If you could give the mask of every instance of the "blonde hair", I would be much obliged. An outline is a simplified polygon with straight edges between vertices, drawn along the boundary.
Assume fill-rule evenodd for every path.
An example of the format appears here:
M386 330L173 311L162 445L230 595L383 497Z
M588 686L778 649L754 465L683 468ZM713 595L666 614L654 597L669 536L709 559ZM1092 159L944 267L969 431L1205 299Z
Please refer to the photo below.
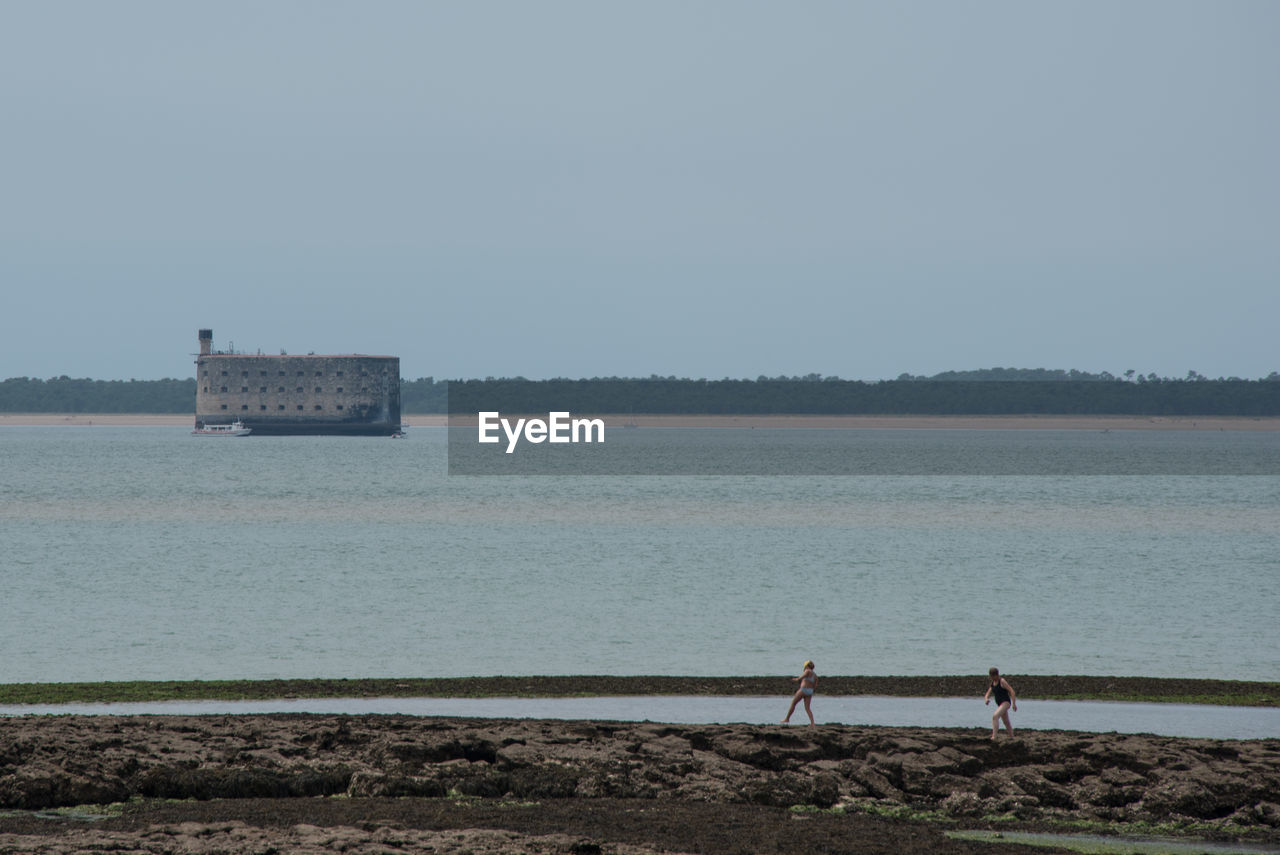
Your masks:
M814 664L812 660L806 660L804 664L805 669L806 668L813 668Z

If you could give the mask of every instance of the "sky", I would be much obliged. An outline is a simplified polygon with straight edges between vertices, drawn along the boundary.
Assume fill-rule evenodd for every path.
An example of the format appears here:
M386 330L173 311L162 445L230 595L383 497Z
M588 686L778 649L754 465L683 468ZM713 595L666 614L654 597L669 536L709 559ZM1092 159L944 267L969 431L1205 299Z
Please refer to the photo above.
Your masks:
M1280 2L1092 2L759 2L732 0L397 2L27 2L0 0L0 377L191 378L199 328L212 328L217 349L399 355L404 378L663 376L719 378L817 374L871 380L995 366L1258 378L1280 368L1280 50Z

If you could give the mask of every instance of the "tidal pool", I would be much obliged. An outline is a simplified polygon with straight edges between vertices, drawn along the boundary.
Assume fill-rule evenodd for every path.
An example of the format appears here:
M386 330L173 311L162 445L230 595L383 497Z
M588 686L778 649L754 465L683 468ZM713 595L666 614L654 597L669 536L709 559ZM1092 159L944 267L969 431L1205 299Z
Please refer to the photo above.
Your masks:
M1009 831L960 831L946 833L953 838L998 843L1008 843L1060 848L1093 855L1269 855L1280 852L1280 846L1260 843L1226 842L1116 836L1061 834Z
M656 721L687 724L737 723L776 724L787 709L787 697L610 696L581 698L354 698L188 701L98 704L19 705L0 706L0 715L135 715L139 714L206 715L284 713L364 714L398 714L424 716L582 720ZM1280 738L1280 708L1109 702L1028 700L1019 703L1019 711L1012 716L1015 728L1152 734L1181 737L1229 739ZM980 698L904 698L818 695L813 704L816 722L858 725L989 728L992 707L984 706ZM792 716L791 727L808 724L801 707Z

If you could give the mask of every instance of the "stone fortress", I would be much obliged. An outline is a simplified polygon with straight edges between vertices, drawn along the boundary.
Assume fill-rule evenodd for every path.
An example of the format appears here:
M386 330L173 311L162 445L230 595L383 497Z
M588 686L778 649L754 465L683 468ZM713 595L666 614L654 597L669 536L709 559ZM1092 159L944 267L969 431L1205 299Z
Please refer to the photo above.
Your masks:
M401 431L399 358L391 356L349 355L266 355L214 351L212 329L202 329L198 332L200 349L195 361L197 382L195 426L226 424L239 420L252 429L252 435L308 435L391 436Z

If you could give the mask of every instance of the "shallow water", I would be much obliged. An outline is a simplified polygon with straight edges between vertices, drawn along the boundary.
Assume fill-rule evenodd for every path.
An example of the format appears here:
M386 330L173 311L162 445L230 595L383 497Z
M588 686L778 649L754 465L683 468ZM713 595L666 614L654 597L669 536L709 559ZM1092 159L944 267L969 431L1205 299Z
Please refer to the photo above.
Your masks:
M449 676L533 674L793 675L807 657L828 674L984 674L992 664L1009 673L1124 675L1271 680L1280 672L1280 475L1024 475L477 477L447 475L445 429L413 429L408 440L288 437L220 441L190 436L185 428L4 427L0 441L0 683L129 680ZM955 446L994 456L1040 449L1051 458L1094 453L1160 462L1172 444L1206 459L1227 459L1222 472L1268 471L1280 434L1041 431L817 431L805 436L831 454L937 454Z
M626 696L582 698L458 698L290 699L254 701L185 701L138 703L0 706L0 715L74 714L91 715L212 715L268 713L387 714L461 717L641 721L693 724L735 723L774 724L785 714L789 699L776 697ZM1238 707L1074 701L1023 701L1012 717L1015 728L1151 734L1184 737L1235 739L1280 738L1280 708ZM989 729L992 708L965 698L908 698L820 696L812 705L817 723ZM792 717L792 726L808 723L800 706Z
M1025 844L1048 847L1064 847L1073 851L1089 853L1093 855L1267 855L1280 852L1280 845L1252 843L1205 841L1159 838L1145 838L1080 834L1064 834L1011 831L983 831L946 832L952 838L1002 843ZM1001 850L993 847L992 852L997 855Z

